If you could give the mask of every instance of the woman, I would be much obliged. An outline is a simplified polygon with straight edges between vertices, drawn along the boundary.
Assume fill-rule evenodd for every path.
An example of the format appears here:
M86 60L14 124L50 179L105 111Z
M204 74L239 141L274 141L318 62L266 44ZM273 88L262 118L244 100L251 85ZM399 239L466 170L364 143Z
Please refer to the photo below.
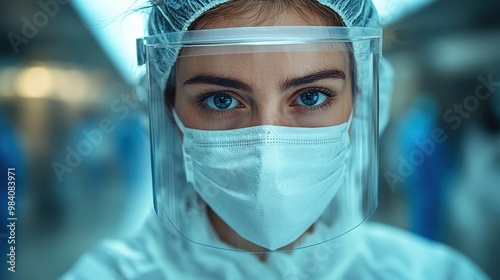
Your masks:
M135 279L304 279L413 278L457 279L486 278L479 270L462 256L446 248L382 225L362 224L376 209L378 106L380 102L381 129L385 126L388 113L389 71L387 64L379 55L380 37L377 15L371 3L364 1L235 1L161 1L152 7L149 25L150 36L139 41L139 62L147 64L150 96L149 101L155 200L155 212L135 239L124 241L110 241L82 259L66 278Z

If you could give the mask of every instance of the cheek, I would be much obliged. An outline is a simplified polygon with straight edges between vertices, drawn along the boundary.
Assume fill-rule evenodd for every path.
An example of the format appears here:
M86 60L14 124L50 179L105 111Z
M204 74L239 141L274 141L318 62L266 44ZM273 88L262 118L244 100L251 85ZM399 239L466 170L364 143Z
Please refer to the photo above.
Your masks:
M337 125L345 122L348 121L350 115L353 108L352 103L352 96L351 92L345 92L337 101L333 108L332 112L332 116L331 116L334 121L333 125Z
M353 108L353 100L352 91L350 90L350 86L344 90L337 98L333 105L329 108L327 116L326 116L328 124L326 125L338 125L342 123L347 122L350 116L351 112Z
M174 108L178 116L184 125L184 126L193 128L197 127L196 123L200 123L197 117L194 113L194 111L192 107L191 109L187 99L179 90L175 90L175 103Z
M182 99L182 94L176 87L175 91L174 96L173 98L175 102L173 103L175 104L174 107L177 112L179 112L182 107L184 106L185 102L183 98Z

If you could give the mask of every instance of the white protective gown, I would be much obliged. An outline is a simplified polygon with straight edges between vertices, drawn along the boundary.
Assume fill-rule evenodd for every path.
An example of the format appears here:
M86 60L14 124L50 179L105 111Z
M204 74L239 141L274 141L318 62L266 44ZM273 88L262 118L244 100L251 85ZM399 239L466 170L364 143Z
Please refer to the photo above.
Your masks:
M376 223L366 223L340 238L309 248L297 250L290 253L281 252L268 254L267 260L262 262L253 254L211 248L193 243L180 236L173 228L164 225L153 212L135 237L127 240L113 240L105 241L92 251L83 256L61 279L65 280L80 279L203 279L385 279L447 279L451 280L488 279L475 264L459 253L441 244L425 240L402 230ZM217 239L206 219L199 219L192 226L193 231L197 228L201 237L213 240ZM319 226L308 238L319 238L326 229Z

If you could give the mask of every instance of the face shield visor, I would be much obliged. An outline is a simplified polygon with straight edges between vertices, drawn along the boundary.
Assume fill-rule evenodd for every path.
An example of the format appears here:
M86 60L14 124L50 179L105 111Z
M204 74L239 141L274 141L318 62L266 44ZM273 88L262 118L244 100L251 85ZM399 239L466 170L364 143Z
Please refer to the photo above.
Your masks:
M309 27L248 27L177 32L152 36L137 40L139 64L146 64L149 87L149 110L155 211L164 224L184 238L194 243L227 250L259 252L304 248L336 238L356 228L373 213L377 205L378 161L378 69L381 29L314 26Z

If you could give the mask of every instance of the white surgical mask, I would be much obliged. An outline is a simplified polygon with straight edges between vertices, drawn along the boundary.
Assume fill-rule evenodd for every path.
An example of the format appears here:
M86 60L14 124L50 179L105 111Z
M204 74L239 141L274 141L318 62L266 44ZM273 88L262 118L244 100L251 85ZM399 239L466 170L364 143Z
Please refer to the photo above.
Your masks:
M183 150L186 178L214 212L242 237L262 247L273 250L283 247L297 240L322 214L340 188L346 184L348 158L350 158L349 121L336 126L312 128L265 125L229 130L202 130L186 128L182 123L174 111L174 118L183 135Z

